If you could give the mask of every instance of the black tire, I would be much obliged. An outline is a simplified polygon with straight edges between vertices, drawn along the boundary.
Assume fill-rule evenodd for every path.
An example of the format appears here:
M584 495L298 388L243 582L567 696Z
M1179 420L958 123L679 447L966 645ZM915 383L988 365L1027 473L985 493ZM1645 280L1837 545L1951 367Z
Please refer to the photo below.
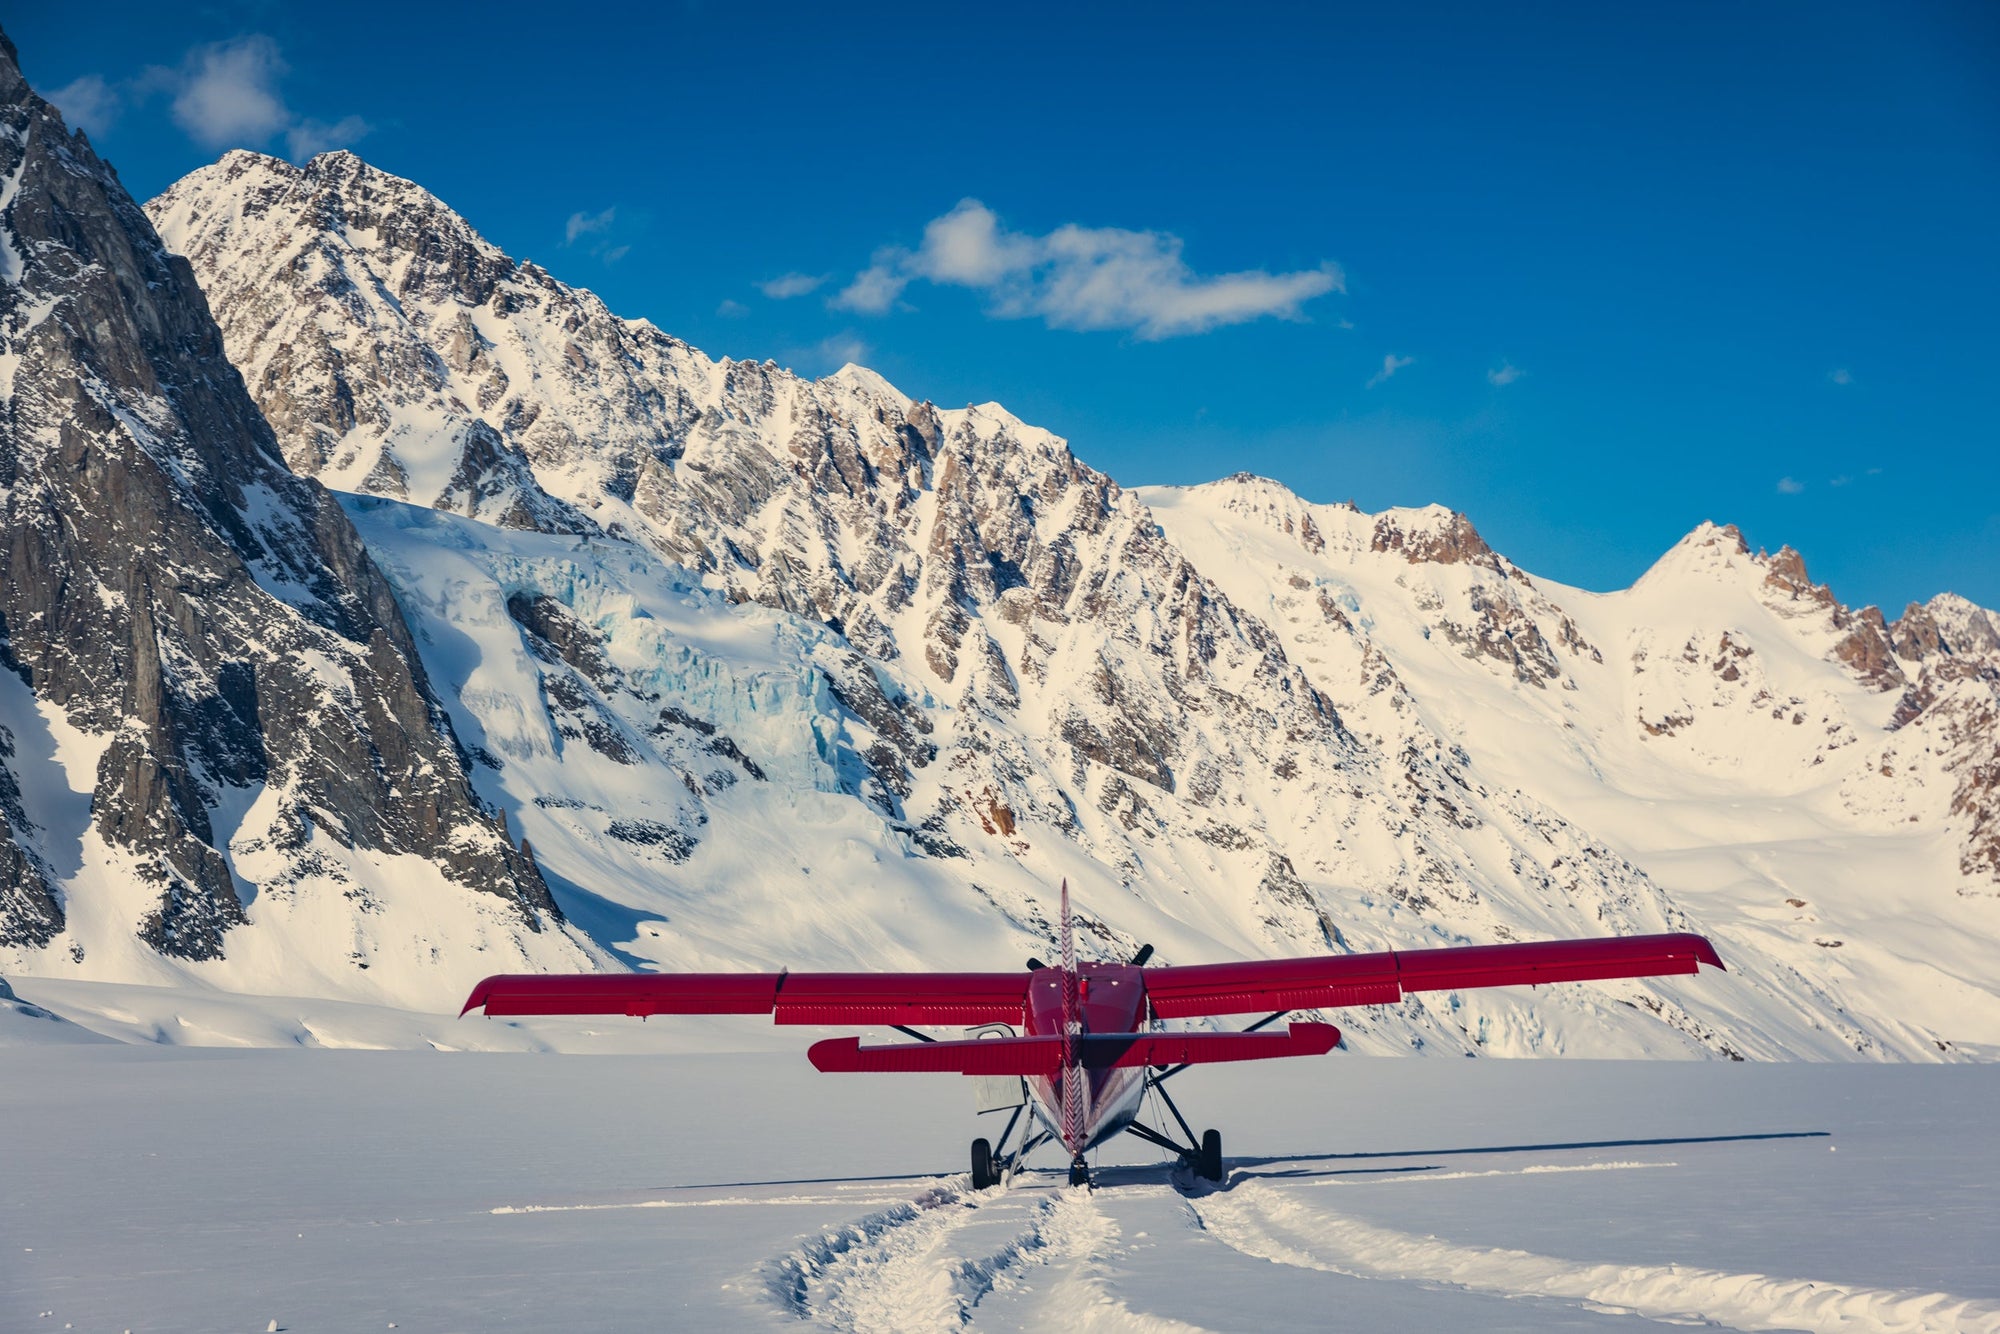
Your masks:
M1214 1182L1223 1181L1221 1138L1219 1130L1207 1129L1202 1138L1201 1149L1196 1166L1196 1172L1199 1177Z
M971 1147L971 1185L974 1190L983 1190L999 1184L999 1177L994 1167L990 1143L983 1138L973 1140Z

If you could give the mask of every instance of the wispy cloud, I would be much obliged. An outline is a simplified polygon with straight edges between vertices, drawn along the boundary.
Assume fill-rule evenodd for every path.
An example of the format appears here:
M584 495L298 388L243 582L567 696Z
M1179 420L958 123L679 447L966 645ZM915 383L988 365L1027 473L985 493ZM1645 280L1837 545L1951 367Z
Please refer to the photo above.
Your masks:
M86 74L47 95L47 100L56 106L70 127L82 129L93 138L101 136L116 120L121 109L121 98L118 90L100 75Z
M1393 377L1399 371L1415 363L1415 357L1399 357L1389 353L1383 359L1381 369L1367 381L1365 387L1369 389L1375 388Z
M751 312L748 306L733 299L725 298L716 309L716 314L721 317L734 319L748 316Z
M616 210L615 205L593 214L580 211L570 214L565 226L565 246L574 245L579 238L588 235L600 234L608 230L615 220Z
M1841 386L1851 385L1853 378L1848 368L1836 368L1828 373L1827 379L1833 384Z
M573 247L588 239L586 252L608 266L618 263L633 249L629 242L614 241L609 234L618 222L618 208L614 205L594 213L579 210L569 215L564 224L564 247Z
M289 155L294 161L309 158L319 153L349 147L370 133L374 127L359 115L350 115L331 123L307 118L285 132Z
M828 281L829 275L811 275L795 272L790 272L758 284L758 288L767 297L778 300L784 300L806 295L818 289Z
M809 346L789 348L780 352L780 361L809 374L831 374L848 363L865 364L874 349L852 330L842 330Z
M1040 318L1050 327L1082 330L1127 329L1148 340L1187 335L1267 317L1298 319L1304 302L1344 287L1340 269L1330 263L1311 270L1277 274L1256 270L1208 276L1196 273L1182 257L1183 241L1172 234L1068 224L1041 235L1009 230L984 203L969 198L925 226L922 244L915 250L892 247L877 252L871 264L828 302L835 308L877 315L894 308L910 284L922 281L983 291L990 299L989 313L999 318Z
M1776 485L1776 489L1780 494L1793 495L1802 493L1806 488L1806 484L1788 475L1781 478Z
M1512 384L1525 373L1510 363L1504 361L1499 367L1489 370L1486 374L1487 382L1496 387L1502 387Z
M851 332L844 331L822 340L816 349L824 361L834 365L835 369L850 363L860 363L866 360L872 351L871 346Z
M828 300L832 307L865 314L884 314L895 305L911 279L896 273L893 253L887 260L878 255L876 263L860 273L841 291Z
M135 77L114 81L96 73L83 75L49 97L68 121L97 137L109 131L125 112L164 95L172 122L205 150L238 147L262 148L281 133L294 160L356 143L375 128L360 115L348 115L330 121L295 115L285 102L280 85L289 68L275 39L254 33L189 48L178 66L149 66Z
M186 58L171 106L173 121L198 142L211 149L233 145L265 143L293 120L278 91L278 82L288 70L276 42L267 36L254 34L193 49Z

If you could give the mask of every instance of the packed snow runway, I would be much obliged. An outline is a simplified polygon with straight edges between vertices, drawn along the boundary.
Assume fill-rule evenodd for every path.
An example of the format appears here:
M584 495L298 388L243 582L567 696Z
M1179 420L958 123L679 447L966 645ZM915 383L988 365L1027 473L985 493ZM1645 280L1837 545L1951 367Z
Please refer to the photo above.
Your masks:
M1133 1139L1100 1156L1098 1190L1069 1189L1053 1155L1006 1188L973 1194L961 1169L967 1141L998 1126L972 1117L964 1082L948 1077L819 1077L795 1054L614 1056L189 1049L118 1045L12 1048L1 1081L0 1328L151 1331L592 1329L813 1328L884 1330L1609 1329L1661 1322L1741 1329L2000 1330L2000 1161L1990 1129L2000 1070L1986 1068L1330 1058L1278 1066L1193 1071L1173 1086L1191 1120L1224 1128L1228 1180L1205 1190Z

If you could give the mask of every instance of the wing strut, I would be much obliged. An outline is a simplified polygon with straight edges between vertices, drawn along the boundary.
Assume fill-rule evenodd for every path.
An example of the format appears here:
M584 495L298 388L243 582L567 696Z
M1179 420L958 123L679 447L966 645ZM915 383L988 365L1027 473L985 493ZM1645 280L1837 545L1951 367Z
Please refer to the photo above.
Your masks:
M1288 1010L1274 1013L1240 1031L1245 1034L1256 1032L1292 1013ZM1156 1087L1165 1080L1189 1068L1192 1062L1185 1062L1174 1066L1160 1073L1149 1075L1151 1083Z

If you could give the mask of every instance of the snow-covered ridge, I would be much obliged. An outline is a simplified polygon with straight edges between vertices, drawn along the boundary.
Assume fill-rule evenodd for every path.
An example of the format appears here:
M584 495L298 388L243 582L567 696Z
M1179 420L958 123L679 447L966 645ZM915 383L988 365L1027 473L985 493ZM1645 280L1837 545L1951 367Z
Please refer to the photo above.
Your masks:
M1709 798L1734 763L1781 804L1814 793L1811 821L1778 824L1798 844L1837 845L1821 778L1899 707L1836 652L1861 622L1787 588L1720 538L1714 557L1749 562L1736 584L1661 578L1631 592L1664 619L1625 619L1617 602L1533 580L1442 507L1363 514L1243 477L1183 492L1128 492L995 404L940 411L857 366L812 382L768 364L715 361L490 246L431 195L341 153L294 166L239 152L179 183L148 208L205 284L225 340L294 467L360 496L348 508L395 589L484 798L504 812L579 931L629 963L998 967L1046 942L1053 883L1070 878L1097 951L1116 955L1151 940L1169 960L1694 927L1714 934L1736 969L1720 978L1456 997L1341 1017L1355 1046L1384 1050L1932 1057L2000 1033L2000 1005L1963 959L1916 960L1928 917L1876 951L1801 941L1770 864L1739 856L1733 898L1675 860L1756 839L1761 825ZM1952 892L1946 845L1924 827L1922 883L1974 914L1984 905ZM1671 802L1670 838L1633 835L1628 802ZM364 957L404 952L359 916ZM383 979L358 975L323 984L364 1000ZM1691 722L1741 708L1764 730ZM474 963L435 941L439 975ZM1941 605L1954 637L1986 621Z
M1545 799L1645 869L1700 921L1734 928L1840 995L1851 1015L1874 1010L1984 1042L1994 1014L1988 957L2000 924L1992 853L1999 656L1989 638L1993 614L1947 594L1887 624L1874 609L1850 610L1809 578L1797 552L1752 553L1734 527L1701 524L1627 590L1599 595L1529 578L1498 556L1405 562L1372 539L1379 523L1437 533L1456 528L1449 516L1308 504L1268 480L1235 478L1197 488L1140 490L1168 533L1245 608L1263 615L1350 721L1366 717L1379 694L1410 700L1407 711L1466 749L1470 771ZM1350 627L1361 627L1375 656L1337 653Z

